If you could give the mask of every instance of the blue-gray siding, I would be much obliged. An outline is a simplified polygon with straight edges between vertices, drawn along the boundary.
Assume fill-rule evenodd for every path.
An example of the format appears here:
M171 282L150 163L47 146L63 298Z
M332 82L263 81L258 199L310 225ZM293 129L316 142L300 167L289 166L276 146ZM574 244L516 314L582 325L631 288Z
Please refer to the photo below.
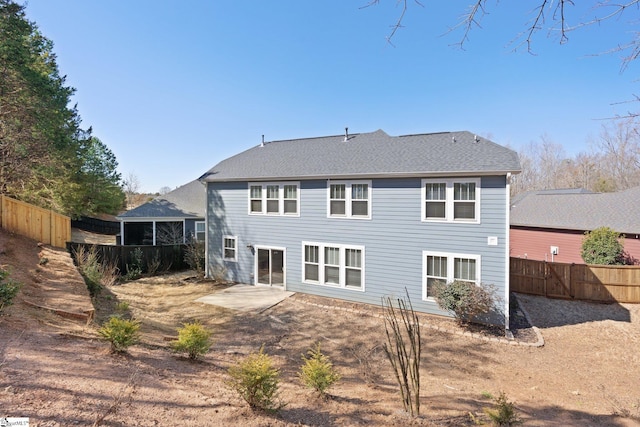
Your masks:
M373 179L371 191L371 220L327 218L327 182L323 180L300 181L300 217L248 215L248 184L244 182L220 183L208 183L209 247L208 267L212 273L224 265L229 279L243 283L254 283L254 254L248 245L286 247L286 290L373 304L380 304L382 296L404 296L405 286L416 310L437 314L444 314L433 301L422 301L423 271L423 250L477 255L481 256L481 282L495 286L499 296L504 295L506 272L507 219L506 214L507 205L506 176L481 178L480 224L422 222L421 217L421 179ZM348 289L302 283L302 241L312 242L364 246L365 292ZM238 237L238 263L221 261L222 235L232 235ZM498 238L498 246L488 246L487 239L490 235Z

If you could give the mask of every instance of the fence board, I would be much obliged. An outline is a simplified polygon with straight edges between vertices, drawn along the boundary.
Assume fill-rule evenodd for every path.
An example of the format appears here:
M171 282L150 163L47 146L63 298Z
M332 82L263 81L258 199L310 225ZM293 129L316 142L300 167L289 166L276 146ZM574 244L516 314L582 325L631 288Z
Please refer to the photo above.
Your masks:
M541 261L516 258L510 258L510 291L544 296L552 298L568 298L588 301L603 302L613 302L640 303L640 266L602 266L579 264L551 263L546 261Z
M188 269L189 267L184 260L187 245L146 245L142 246L120 245L102 245L82 243L75 243L69 242L66 247L75 259L76 253L82 248L87 251L96 250L101 263L107 263L116 266L119 270L120 274L125 275L134 264L134 252L139 249L141 252L142 270L145 274L151 269L158 271L179 271Z
M69 217L23 202L4 196L0 196L0 223L2 227L7 230L56 247L64 248L67 242L71 240L71 221Z

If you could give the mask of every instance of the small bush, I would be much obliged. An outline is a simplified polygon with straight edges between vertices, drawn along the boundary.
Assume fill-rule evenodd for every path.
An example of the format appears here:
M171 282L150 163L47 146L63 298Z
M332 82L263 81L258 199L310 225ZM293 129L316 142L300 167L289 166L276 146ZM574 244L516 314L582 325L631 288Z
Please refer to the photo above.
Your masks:
M485 409L484 411L495 425L500 426L512 426L519 425L523 423L516 411L514 403L509 401L508 400L505 393L501 392L499 396L494 399L495 405L493 409Z
M9 278L9 272L0 268L0 312L6 307L12 305L13 301L20 289L21 284L10 279Z
M120 313L125 313L129 310L130 306L129 302L125 301L120 301L122 302L118 302L115 306L116 311Z
M328 388L340 379L341 376L337 373L328 357L321 352L319 342L314 348L310 348L307 353L307 358L303 353L302 358L304 363L301 367L298 375L304 385L309 388L313 389L321 395L325 395Z
M194 270L199 278L203 278L205 270L205 243L194 240L196 239L191 239L187 244L185 251L184 260L189 267Z
M143 255L142 249L138 247L130 254L131 260L131 264L127 263L126 266L126 273L124 277L125 280L133 280L137 279L141 277L143 272Z
M278 394L279 378L279 370L273 366L272 358L264 353L264 345L257 353L252 353L243 360L228 369L231 379L228 384L253 408L258 408L270 412L274 412L282 408L284 404L280 402Z
M140 322L136 320L129 320L123 319L117 316L112 316L108 321L104 323L98 331L101 336L111 344L111 350L114 352L125 352L128 347L138 342L139 336Z
M211 333L207 330L198 322L184 324L183 327L178 330L178 340L172 342L171 347L174 351L187 353L189 358L194 360L208 352L211 346Z
M620 265L625 264L625 257L623 240L617 232L607 227L600 227L590 232L586 232L582 242L581 251L581 256L586 264L609 265Z
M495 297L492 289L484 285L477 285L473 282L469 282L456 280L448 284L441 281L434 284L434 296L436 301L440 307L450 312L461 322L472 322L476 320L479 315L486 314L493 310L495 303Z
M88 250L83 246L79 246L74 252L76 263L80 273L84 279L91 297L97 296L100 292L102 288L101 280L102 276L101 266L99 260L97 249L94 247Z

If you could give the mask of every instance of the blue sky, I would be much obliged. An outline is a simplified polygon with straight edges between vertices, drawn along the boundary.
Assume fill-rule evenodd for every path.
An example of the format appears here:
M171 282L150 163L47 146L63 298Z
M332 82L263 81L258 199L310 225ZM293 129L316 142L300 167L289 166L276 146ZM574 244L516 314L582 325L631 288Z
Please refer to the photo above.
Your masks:
M463 49L454 46L463 37L460 31L447 32L458 20L471 0L424 2L425 8L410 2L403 27L393 38L394 48L385 41L400 12L395 0L382 0L380 5L363 8L369 0L326 0L321 2L300 0L244 1L195 0L184 2L157 0L28 0L26 14L54 44L60 70L77 92L74 97L84 124L116 154L123 176L133 172L140 180L142 191L156 192L163 186L174 188L196 178L223 159L260 143L263 133L266 141L341 134L347 125L352 134L382 129L391 135L468 130L518 150L544 135L564 147L569 156L588 149L588 142L598 136L604 118L626 114L635 104L611 105L632 98L637 88L637 65L633 64L621 74L621 54L593 55L610 49L630 38L626 23L637 18L634 13L608 23L571 33L568 44L559 45L557 36L541 32L534 41L532 54L512 41L525 29L536 1L492 3L480 29L473 30ZM592 11L570 9L572 23L593 15Z

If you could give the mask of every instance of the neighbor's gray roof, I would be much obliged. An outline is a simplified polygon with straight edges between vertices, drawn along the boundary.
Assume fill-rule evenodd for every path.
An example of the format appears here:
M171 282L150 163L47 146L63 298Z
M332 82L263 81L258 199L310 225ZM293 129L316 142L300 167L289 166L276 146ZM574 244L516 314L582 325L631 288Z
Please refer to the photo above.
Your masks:
M640 186L623 191L614 193L572 193L532 192L512 203L510 215L510 225L519 226L587 231L606 226L620 233L635 234L640 234Z
M483 138L476 140L473 134L465 131L400 136L396 137L389 136L382 129L375 132L349 135L347 142L344 135L270 142L252 148L220 162L201 177L205 182L228 181L352 177L410 176L481 174L519 172L520 166L517 154L513 151Z
M119 215L117 219L136 218L204 218L205 214L206 198L206 190L204 185L198 180L194 180L170 192L160 196L136 208Z

